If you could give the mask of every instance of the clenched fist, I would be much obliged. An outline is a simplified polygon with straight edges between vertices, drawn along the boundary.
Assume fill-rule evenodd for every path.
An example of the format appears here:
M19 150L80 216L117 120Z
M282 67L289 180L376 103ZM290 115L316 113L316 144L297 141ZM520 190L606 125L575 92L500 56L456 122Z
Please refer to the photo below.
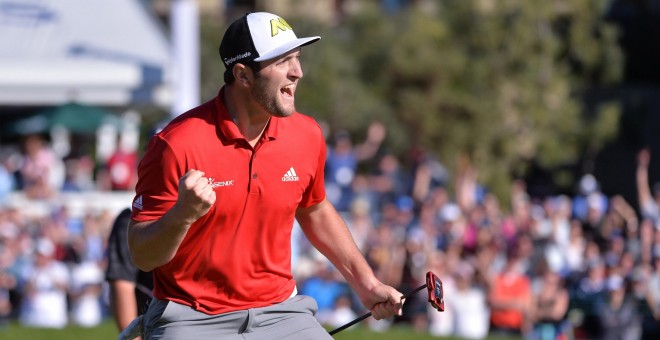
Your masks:
M196 220L205 215L210 209L216 201L216 196L215 192L202 171L190 169L179 181L177 205L192 219Z

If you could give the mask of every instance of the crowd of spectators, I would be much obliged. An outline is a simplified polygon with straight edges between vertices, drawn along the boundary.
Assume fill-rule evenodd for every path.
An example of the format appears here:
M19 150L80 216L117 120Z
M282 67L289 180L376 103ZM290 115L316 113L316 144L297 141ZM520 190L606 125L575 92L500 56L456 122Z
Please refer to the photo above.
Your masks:
M649 182L650 149L644 149L638 152L636 178L639 209L635 208L620 195L605 195L593 174L583 174L573 195L532 197L523 180L513 182L507 207L478 182L478 171L466 160L460 160L458 171L451 176L442 163L423 152L414 152L408 163L382 150L366 158L368 171L360 171L356 150L365 146L374 149L382 140L383 134L376 122L377 133L367 133L367 141L350 149L350 137L342 131L329 145L326 178L328 188L341 188L329 192L329 196L341 211L356 241L381 280L406 292L423 284L427 270L436 273L444 282L446 311L438 314L427 302L423 293L408 299L401 317L384 321L367 320L369 327L381 330L402 322L416 330L436 335L475 339L496 335L541 339L660 339L660 184L651 186ZM333 328L342 325L365 312L336 271L298 234L300 252L293 266L303 294L313 295L320 303L319 319Z
M134 184L137 166L137 155L129 151L119 143L117 148L103 164L97 165L91 154L69 155L64 157L55 145L42 135L30 135L24 137L18 145L5 145L0 148L0 325L14 319L27 327L61 328L71 324L86 327L96 326L109 316L104 284L104 273L107 266L107 241L115 215L113 211L89 208L80 216L71 213L66 203L57 196L64 192L131 190ZM43 202L50 208L46 215L34 213L34 206L30 206L29 202ZM21 192L27 200L14 201L11 193Z
M357 243L380 280L406 293L424 283L426 271L434 271L443 281L446 311L440 314L427 304L424 294L412 295L404 306L403 315L391 320L368 319L365 324L379 331L400 323L432 335L477 339L494 334L521 336L531 339L609 338L614 339L660 338L660 186L649 184L650 151L646 148L638 153L636 180L640 209L635 209L621 195L605 196L595 176L584 174L574 195L530 197L524 181L514 181L507 206L479 183L477 170L465 159L453 175L439 161L423 151L414 151L414 157L404 160L383 150L386 128L378 122L369 127L365 142L358 143L344 130L328 136L326 192L345 219ZM109 315L104 286L107 240L115 216L105 211L90 211L82 217L71 217L64 205L54 205L50 215L34 219L23 215L23 210L6 199L8 191L21 190L33 199L44 199L61 190L90 188L89 174L75 175L84 159L75 164L55 157L45 140L27 138L20 154L0 152L0 319L4 322L14 319L26 326L59 328L69 324L94 327ZM300 293L315 297L320 308L316 318L330 327L341 326L366 311L331 264L310 245L298 227L294 225L292 265ZM131 190L136 156L119 154L112 160L122 166L114 172L101 168L91 188ZM113 177L120 178L115 186L101 181Z

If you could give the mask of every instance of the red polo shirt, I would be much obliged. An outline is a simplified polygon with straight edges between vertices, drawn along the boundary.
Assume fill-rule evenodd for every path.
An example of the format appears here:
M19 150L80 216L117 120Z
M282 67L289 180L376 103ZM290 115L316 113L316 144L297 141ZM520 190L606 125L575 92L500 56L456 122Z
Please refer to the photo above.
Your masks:
M222 90L216 98L176 118L164 129L150 140L145 154L138 167L139 178L133 205L132 219L139 222L156 220L172 207L177 200L179 179L190 169L202 170L213 185L217 199L210 211L192 225L173 259L154 270L154 294L156 298L172 300L208 314L215 314L266 306L286 300L294 290L295 284L291 271L291 234L296 209L320 203L325 197L324 185L325 143L319 126L312 118L298 113L286 118L271 117L262 137L253 148L239 131L222 103Z

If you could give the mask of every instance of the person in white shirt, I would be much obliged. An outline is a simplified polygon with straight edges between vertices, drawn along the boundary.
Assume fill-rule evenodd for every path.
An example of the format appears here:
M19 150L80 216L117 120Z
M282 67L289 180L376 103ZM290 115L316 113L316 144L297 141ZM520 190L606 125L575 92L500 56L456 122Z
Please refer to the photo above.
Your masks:
M95 261L88 260L74 265L71 270L71 282L70 286L71 306L71 320L74 324L85 327L94 327L101 323L103 316L102 303L101 305L102 286L104 279L104 274L99 264Z
M445 336L452 336L467 339L483 339L488 335L489 329L490 312L488 307L486 294L483 290L474 284L475 269L466 262L459 262L454 271L454 280L446 280L443 285L445 298L445 313L438 313L434 310L429 313L431 317L431 324L430 333L434 335ZM445 319L448 312L451 316L450 325L435 319Z
M27 266L22 274L23 283L23 300L20 308L19 321L23 326L42 328L63 328L68 324L67 301L67 290L70 280L69 271L65 264L53 258L55 251L55 246L49 239L44 238L37 240L35 259L31 265Z

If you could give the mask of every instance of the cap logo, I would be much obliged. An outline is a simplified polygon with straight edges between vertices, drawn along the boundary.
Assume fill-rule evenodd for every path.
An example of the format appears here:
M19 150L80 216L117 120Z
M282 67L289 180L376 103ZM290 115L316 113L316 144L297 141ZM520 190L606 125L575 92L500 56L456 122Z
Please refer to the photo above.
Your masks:
M271 25L271 35L272 37L276 36L279 32L280 30L282 31L286 31L286 29L292 29L292 28L283 18L279 18L277 19L273 19L270 21Z
M227 65L231 64L238 60L250 57L251 55L251 53L250 52L246 52L235 56L231 58L225 58L224 61Z

